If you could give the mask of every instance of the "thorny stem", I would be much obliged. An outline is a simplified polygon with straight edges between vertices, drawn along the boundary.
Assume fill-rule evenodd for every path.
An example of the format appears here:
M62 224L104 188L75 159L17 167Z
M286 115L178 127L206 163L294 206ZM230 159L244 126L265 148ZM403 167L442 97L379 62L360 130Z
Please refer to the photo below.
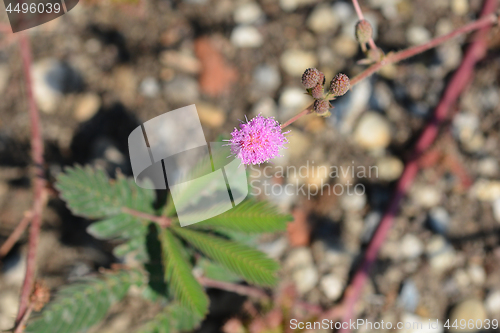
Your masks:
M29 299L34 283L36 271L36 259L38 243L41 225L41 216L46 199L45 182L43 171L44 160L43 156L44 150L43 142L41 134L39 112L34 99L31 77L31 50L28 38L23 32L19 37L19 42L29 107L31 127L31 139L32 157L35 167L34 177L33 181L34 185L34 201L32 211L32 218L30 232L27 258L26 273L21 292L19 309L16 318L16 323L18 325L29 309Z
M0 248L0 259L6 256L21 236L30 223L33 215L31 211L28 211L24 213L24 217L23 218L16 227L5 242L4 242Z
M359 21L364 20L364 16L357 0L352 0L353 5L357 14ZM370 48L376 50L377 48L375 43L372 37L370 37L369 44ZM365 47L364 44L363 47Z
M378 62L372 65L350 80L350 84L351 88L365 79L377 72L385 66L389 64L396 63L416 55L433 48L453 38L463 34L487 27L493 24L498 23L499 19L498 15L490 14L477 20L467 24L448 34L435 38L424 44L408 48L404 50L394 53L390 53ZM310 106L286 122L281 127L282 129L294 122L303 116L312 113L312 103Z
M122 207L122 212L126 213L133 216L143 219L146 219L151 221L157 223L160 227L165 228L169 227L172 223L172 219L169 218L164 216L159 216L146 213L142 212L126 207Z
M487 49L486 34L488 26L491 22L492 17L491 13L495 11L497 4L496 0L486 0L482 12L482 18L478 22L486 22L475 29L481 28L473 42L469 47L460 66L451 79L435 111L432 119L427 125L415 145L411 159L407 163L388 208L374 234L366 251L361 265L356 272L349 287L347 288L342 305L344 307L343 322L348 322L352 319L354 312L354 307L361 294L362 290L388 232L392 226L395 217L399 209L399 205L413 182L419 170L419 160L423 154L433 143L438 134L440 126L446 120L449 110L458 98L469 82L474 70L474 66L484 55ZM349 332L349 329L343 329L339 332Z

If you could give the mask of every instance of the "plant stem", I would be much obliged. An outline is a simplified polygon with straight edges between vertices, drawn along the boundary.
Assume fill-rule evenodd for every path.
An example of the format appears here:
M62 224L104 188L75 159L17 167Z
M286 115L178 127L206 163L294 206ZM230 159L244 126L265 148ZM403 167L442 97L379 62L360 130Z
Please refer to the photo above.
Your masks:
M33 215L31 211L26 211L23 218L8 238L2 245L0 248L0 258L3 258L12 248L21 236L30 223Z
M26 273L21 292L19 309L16 318L16 325L20 322L29 308L29 299L34 283L36 271L36 259L38 243L41 225L41 216L46 199L45 182L43 171L44 161L43 155L44 149L41 133L39 113L33 94L31 76L31 52L30 43L27 36L22 32L19 37L19 42L26 88L28 98L31 127L31 139L32 157L34 164L34 176L33 181L34 185L34 198L28 248Z
M13 333L22 333L24 330L27 322L33 310L33 307L31 303L30 303L24 314L21 319L16 325Z
M435 38L424 44L408 48L404 50L394 53L390 53L378 62L372 65L350 80L350 89L357 84L377 72L386 65L398 62L414 56L437 46L453 38L463 34L487 27L498 22L499 19L497 15L492 13L477 20L467 24L448 34ZM312 113L312 104L286 122L281 127L282 129L294 122L298 119L307 114Z
M483 56L487 49L486 34L491 23L491 13L495 11L497 4L496 0L486 0L482 12L482 19L476 22L484 22L478 27L482 28L468 49L460 66L451 79L435 111L432 119L426 126L414 148L412 157L408 162L398 183L394 194L389 206L371 240L365 253L362 264L356 272L350 285L347 289L343 303L344 311L343 322L348 322L353 318L354 307L362 292L363 287L366 281L380 249L399 209L400 204L420 169L418 162L424 151L431 146L438 134L439 127L445 120L450 109L467 85L472 77L475 65ZM349 329L343 329L339 332L349 332Z
M270 298L265 292L260 289L254 287L248 286L232 283L222 281L214 280L202 276L197 278L200 284L206 287L219 289L228 291L236 293L240 295L253 297L265 300L270 300Z
M363 20L365 19L361 9L357 0L352 0L352 2L356 12L359 19L359 20ZM372 37L370 37L369 44L370 48L373 49L377 49L376 45ZM365 47L364 45L363 47Z
M170 226L173 220L169 218L164 216L159 216L146 213L142 212L126 207L122 207L122 212L126 213L139 218L149 220L158 224L160 227L165 228Z

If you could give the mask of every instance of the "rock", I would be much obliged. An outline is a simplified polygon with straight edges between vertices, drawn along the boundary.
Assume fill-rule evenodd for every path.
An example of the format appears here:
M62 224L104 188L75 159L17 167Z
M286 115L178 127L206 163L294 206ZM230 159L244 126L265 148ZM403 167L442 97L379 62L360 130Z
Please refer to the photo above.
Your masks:
M405 323L405 327L398 331L400 333L444 333L444 328L440 320L436 319L423 318L419 316L406 312L401 315L400 322Z
M18 251L10 255L3 259L1 270L2 276L2 284L9 285L17 287L16 288L21 286L23 282L25 276L26 270L26 255Z
M269 94L273 94L277 88L281 85L281 76L278 68L275 66L265 64L263 65L258 65L255 69L253 73L253 84L258 90L269 93Z
M49 58L38 61L33 65L32 70L33 87L35 100L41 111L47 113L54 113L60 103L64 93L73 92L79 90L82 84L82 80L79 74L68 65L53 58Z
M463 318L467 323L470 320L476 324L476 321L480 321L484 323L487 318L487 314L482 302L476 299L469 299L459 303L454 307L450 313L450 325L449 332L466 332L470 333L479 332L480 328L473 324L473 328L466 327L465 329L460 329L460 322ZM456 320L458 324L458 328L454 327L451 327Z
M413 201L418 205L425 208L431 208L439 204L441 200L441 193L435 186L429 185L417 185L412 188L410 195Z
M363 114L357 125L353 135L355 142L361 147L368 150L378 150L385 149L390 144L391 138L391 130L390 125L386 118L378 113L370 111Z
M113 72L114 81L115 85L115 89L119 95L121 100L125 102L131 104L135 102L135 97L137 92L138 80L133 68L130 66L121 66L115 68Z
M468 0L452 0L451 3L451 8L454 14L462 16L467 14L469 10L469 7Z
M480 122L478 116L468 113L459 113L454 117L453 122L453 129L452 127L453 134L460 142L463 148L469 152L476 152L482 150L484 143L484 138L482 134L479 129Z
M101 107L101 98L97 94L91 93L83 94L79 99L75 108L74 115L75 119L81 122L86 121L93 117Z
M172 68L185 73L190 74L198 74L201 68L201 65L199 60L191 54L186 52L182 52L170 50L162 52L159 57L161 63L168 68Z
M485 300L485 307L488 313L493 316L497 316L500 312L500 290L492 290L487 296Z
M235 9L233 18L234 18L235 23L240 24L251 24L255 23L260 20L263 16L263 12L261 8L258 3L251 1L253 2L247 2L240 5Z
M467 272L470 279L472 283L476 285L481 286L486 282L486 273L483 267L483 266L478 265L476 264L472 264L467 268Z
M357 42L351 37L345 36L346 35L342 35L337 38L335 38L333 42L332 47L335 53L343 57L348 59L353 57L357 54L359 46Z
M492 157L488 157L480 160L479 161L477 166L477 170L480 175L487 177L493 177L497 176L500 169L498 160Z
M321 4L316 6L307 19L306 23L309 29L318 34L327 32L334 33L338 27L340 23L338 18L336 14L331 6L327 4Z
M492 202L498 198L500 198L500 181L488 180L484 179L480 179L475 182L470 191L473 196L479 200L487 202Z
M291 12L298 8L302 6L305 6L316 2L316 0L279 0L279 4L282 10L286 11L287 12Z
M219 128L225 123L226 119L226 115L222 109L216 106L211 105L206 103L197 103L196 108L198 112L198 115L202 124L205 124L213 128Z
M418 237L412 234L405 234L401 240L401 253L404 258L409 259L413 259L418 257L423 254L424 248L424 247L422 243Z
M306 107L313 101L309 96L305 94L305 90L300 88L294 87L287 87L283 89L283 90L279 98L279 118L278 120L283 122L286 121Z
M332 9L335 14L339 20L343 23L344 23L348 22L350 18L354 15L354 11L353 7L350 3L340 2L338 1L333 4Z
M10 71L9 66L5 64L1 64L0 67L0 94L3 94L8 83L10 76Z
M378 178L385 181L393 181L398 179L401 175L404 169L404 165L402 161L397 158L392 156L383 157L377 161Z
M188 76L179 75L172 80L166 83L164 90L166 98L169 103L182 104L192 104L196 102L199 97L199 93L198 84L195 79Z
M419 291L414 281L410 279L408 279L403 282L401 290L398 299L398 303L407 311L413 313L417 308L420 296L419 295Z
M363 233L361 238L364 243L366 243L370 241L377 227L381 220L382 216L380 212L375 211L373 212L368 213L364 220L364 228Z
M288 244L286 237L282 237L270 242L261 243L258 245L258 249L263 252L267 254L269 257L277 260L281 258L285 252L287 248Z
M320 285L321 289L329 300L334 301L338 300L342 294L344 287L344 283L342 279L332 273L321 278Z
M252 116L254 117L260 114L261 114L265 117L277 117L277 105L273 98L269 97L264 97L256 103L252 109Z
M440 273L445 271L455 266L456 262L456 257L454 248L440 235L434 235L431 239L427 245L426 250L426 255L428 256L431 267L437 272Z
M437 233L442 234L446 234L448 230L450 223L450 217L448 213L445 208L441 207L434 207L430 210L429 215L428 222L430 229Z
M408 43L414 45L419 45L427 42L431 39L432 35L431 34L427 29L422 26L412 26L407 29L406 36Z
M199 78L200 87L202 92L210 96L215 97L221 95L230 91L234 84L238 79L238 73L235 67L231 66L224 58L218 48L218 44L207 37L202 37L195 40L195 52L201 64L201 72Z
M298 269L299 267L312 266L314 265L313 258L311 251L308 247L299 247L291 250L287 257L285 261L285 266L287 269L294 270Z
M14 324L19 304L19 296L17 292L5 290L0 294L0 329L6 331L14 327Z
M262 36L258 30L254 26L239 25L234 28L231 34L230 39L233 45L237 47L244 48L256 48L262 46L264 41Z
M281 66L285 72L289 75L296 77L301 77L305 69L317 66L317 59L315 53L312 52L293 49L288 49L283 52L280 59Z
M302 267L292 273L292 277L296 285L299 295L303 295L311 290L315 287L318 282L318 274L317 269L313 266L305 266L307 267Z
M351 190L352 194L349 194L345 193L341 198L341 205L344 210L353 212L356 211L360 211L365 207L367 200L366 196L363 192L363 194L354 194L354 193L351 188Z
M139 90L140 92L143 96L151 98L157 97L160 92L160 86L157 80L153 77L147 77L143 79L144 80L140 83Z
M492 205L493 211L493 215L495 219L499 224L500 222L500 197L499 197L493 201Z

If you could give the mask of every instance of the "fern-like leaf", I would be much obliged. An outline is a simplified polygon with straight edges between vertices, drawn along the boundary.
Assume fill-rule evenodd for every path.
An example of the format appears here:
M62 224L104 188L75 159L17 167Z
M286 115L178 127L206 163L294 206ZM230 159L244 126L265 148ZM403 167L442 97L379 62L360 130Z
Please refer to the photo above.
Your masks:
M275 284L277 279L276 274L279 267L278 263L267 257L264 253L244 245L200 232L184 228L175 227L171 229L178 235L191 244L207 256L212 259L220 263L232 271L243 277L248 282L264 286L271 286Z
M54 301L50 303L47 307L28 324L25 331L27 333L78 333L96 324L103 319L111 306L122 299L132 284L143 285L143 275L138 271L134 270L132 271L123 271L116 273L110 273L101 278L90 278L66 287L63 287L57 295Z
M271 204L267 202L256 202L252 200L248 200L221 214L212 218L193 225L196 228L220 228L247 233L254 233L273 232L285 230L287 222L292 221L292 216L278 213L276 208Z
M165 280L169 286L169 290L174 294L181 304L191 310L198 316L203 317L208 311L209 300L202 287L193 275L191 267L183 251L182 246L178 239L167 229L163 229L161 237L162 249L165 265Z
M170 304L163 309L162 312L157 315L140 329L137 333L170 333L186 331L190 331L198 327L202 319L193 312L186 308L177 304Z

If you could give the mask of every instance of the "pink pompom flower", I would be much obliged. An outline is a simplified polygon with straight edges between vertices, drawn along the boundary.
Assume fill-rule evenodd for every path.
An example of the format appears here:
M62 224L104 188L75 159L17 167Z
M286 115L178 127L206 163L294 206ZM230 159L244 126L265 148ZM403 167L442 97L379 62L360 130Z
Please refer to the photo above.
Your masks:
M255 165L263 163L280 156L280 151L289 140L284 136L290 131L283 133L279 123L272 117L266 118L259 114L259 115L249 121L240 123L240 129L235 128L231 134L233 139L228 140L233 155L240 159L242 164L247 165Z

